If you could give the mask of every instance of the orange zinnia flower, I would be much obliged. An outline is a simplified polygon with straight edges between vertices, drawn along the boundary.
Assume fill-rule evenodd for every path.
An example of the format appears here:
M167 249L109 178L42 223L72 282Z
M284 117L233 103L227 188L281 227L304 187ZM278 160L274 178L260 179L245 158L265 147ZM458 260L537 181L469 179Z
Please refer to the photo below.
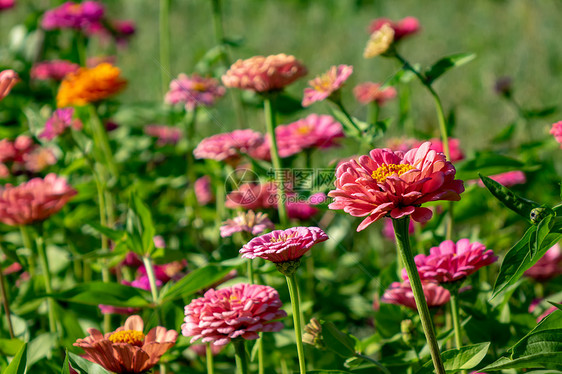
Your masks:
M67 75L60 85L57 97L57 107L63 107L77 105L79 106L105 99L115 94L124 88L126 81L120 77L120 69L108 63L102 63L92 68L80 68L77 72Z

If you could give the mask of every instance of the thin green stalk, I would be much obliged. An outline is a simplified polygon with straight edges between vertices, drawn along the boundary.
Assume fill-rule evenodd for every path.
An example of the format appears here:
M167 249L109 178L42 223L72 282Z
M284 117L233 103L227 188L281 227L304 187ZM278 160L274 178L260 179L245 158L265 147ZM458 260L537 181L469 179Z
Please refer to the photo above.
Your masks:
M258 374L265 374L265 358L263 340L263 332L259 332L258 351Z
M386 374L391 374L390 371L379 362L365 355L358 353L356 353L356 356L363 359L368 361L372 363L376 366L383 372Z
M362 134L361 130L355 122L352 117L347 111L343 105L343 103L338 99L339 100L334 100L332 101L340 110L345 116L349 122L357 131L359 136L363 135Z
M232 340L235 348L235 356L237 369L239 374L249 374L249 370L248 361L245 344L245 340L241 338Z
M212 352L211 343L207 343L206 346L206 360L207 370L207 374L214 374L214 357Z
M286 276L292 307L294 325L297 348L299 364L300 373L302 374L306 373L306 368L304 352L304 348L302 340L302 329L301 316L300 312L298 287L295 274L294 272L291 276Z
M158 292L152 259L148 256L143 256L142 258L145 268L149 282L151 294L153 301L155 305L158 303Z
M5 280L2 269L0 267L0 296L2 299L3 306L6 316L8 327L9 334L11 339L14 339L15 335L14 334L13 327L11 319L11 315L8 296L7 293L5 284Z
M169 24L170 4L170 0L160 0L159 19L159 28L160 50L160 63L162 95L164 96L168 89L170 81L170 28Z
M275 131L276 125L276 114L273 107L272 98L265 95L264 100L264 105L265 119L267 132L271 139L271 157L274 170L274 175L277 176L277 173L283 173L281 161L278 150ZM280 183L278 183L279 192L278 203L278 208L281 227L286 228L288 224L288 217L285 202L285 182L282 175Z
M108 137L107 132L100 119L94 106L90 105L89 107L90 111L90 121L91 129L93 133L94 141L100 147L104 157L105 165L116 180L120 179L119 178L119 171L112 152ZM98 162L101 160L97 160Z
M28 270L32 279L35 275L35 268L36 268L34 248L33 247L30 234L29 234L27 226L23 225L21 225L20 227L19 225L23 244L25 248L27 248L30 252L30 254L28 258L28 263L29 267Z
M76 39L79 65L83 67L87 65L87 52L86 41L86 37L82 32L78 32L77 34L76 32Z
M41 269L43 273L45 284L45 289L48 294L52 294L52 282L44 241L42 236L37 236L36 241L36 245L40 261ZM56 323L54 307L54 302L50 296L47 300L48 310L49 327L51 332L55 333L57 329L56 327Z
M415 301L430 352L437 374L445 374L445 370L441 359L440 352L428 306L424 295L423 288L411 249L408 232L410 217L408 216L398 219L393 219L393 225L396 239L396 243L405 265L414 296Z
M254 270L253 266L252 259L247 259L247 272L248 282L251 284L255 284L255 279Z
M451 292L450 303L451 314L453 323L454 332L456 348L459 349L462 347L462 339L460 322L459 313L458 296L458 292Z

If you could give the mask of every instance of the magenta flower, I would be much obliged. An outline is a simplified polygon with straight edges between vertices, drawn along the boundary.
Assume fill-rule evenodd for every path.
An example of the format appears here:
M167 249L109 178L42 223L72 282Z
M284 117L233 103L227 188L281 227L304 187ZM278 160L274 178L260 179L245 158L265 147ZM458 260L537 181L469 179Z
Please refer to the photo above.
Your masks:
M4 178L13 174L18 175L24 173L31 174L39 172L51 165L55 164L57 160L53 152L49 149L43 148L34 143L32 139L26 135L20 135L13 141L6 139L0 140L0 177Z
M276 263L292 261L299 259L312 248L315 244L328 240L328 237L324 231L317 227L293 227L285 230L276 230L253 239L242 247L240 252L244 258L254 259L258 257Z
M43 28L47 30L62 29L74 29L86 32L93 25L98 24L104 16L104 8L102 4L98 2L89 0L81 3L67 2L53 9L47 11L44 15L41 24Z
M197 201L200 205L206 205L215 200L211 187L211 178L208 176L204 176L197 179L194 183L194 190Z
M175 127L163 125L147 125L144 129L145 134L149 136L154 137L158 139L156 143L157 146L162 147L166 145L175 145L180 139L184 134L181 129Z
M369 27L369 33L371 34L381 29L385 25L389 25L393 29L394 33L394 41L398 41L403 38L410 35L414 34L418 32L420 28L419 21L414 17L406 17L396 23L386 18L379 18L374 20Z
M550 131L550 134L552 134L558 143L561 143L561 146L560 146L562 149L562 121L560 121L553 124ZM0 98L1 96L1 92L2 90L0 88ZM1 78L0 81L1 83Z
M367 82L356 85L353 91L356 98L361 104L365 105L370 103L375 102L379 105L383 105L388 101L395 98L397 94L396 88L392 87L381 88L381 84L377 83L370 82Z
M324 193L316 193L318 194L311 195L307 201L294 201L291 198L287 199L286 204L288 217L292 219L307 220L314 216L319 210L314 206L322 203L326 201L327 197Z
M524 273L526 275L538 281L543 282L562 274L562 253L559 244L555 244L554 246L547 250L545 254L530 268Z
M280 309L282 305L276 290L268 286L260 285L238 284L234 286L217 290L212 289L206 292L203 297L192 300L190 304L185 307L185 323L181 326L183 336L191 337L191 343L201 339L203 343L211 342L217 346L228 344L232 339L240 337L247 340L257 340L259 332L266 332L279 331L283 328L283 324L276 320L286 316L286 312Z
M515 185L521 184L525 184L527 180L525 174L521 171L512 171L489 176L490 178L506 187L509 187ZM480 180L473 182L477 182L480 187L485 187L483 182Z
M166 93L165 102L172 105L177 104L183 104L187 110L193 110L198 106L212 106L218 98L223 97L226 91L224 87L220 86L218 81L213 78L204 78L195 73L190 77L182 73L170 83L170 90Z
M238 190L232 192L227 195L225 204L226 208L235 209L239 207L246 209L250 209L254 210L261 209L267 209L277 207L278 198L277 191L277 185L273 182L269 182L264 184L257 184L249 183L240 185Z
M252 149L263 143L264 139L262 134L249 129L244 130L238 130L228 133L219 134L203 139L193 151L195 158L200 159L213 159L219 161L237 161L241 153L247 153Z
M478 242L470 243L469 239L461 239L456 243L450 240L443 241L438 247L431 247L429 255L420 254L415 257L415 262L421 279L435 281L441 283L450 283L463 280L468 276L474 273L479 269L496 261L497 259L492 250L486 250L485 246ZM407 274L404 268L402 274L403 279L407 279Z
M425 202L443 200L457 201L464 190L463 181L454 179L456 170L450 162L445 160L445 156L430 149L430 143L426 142L419 147L412 149L406 153L400 152L394 152L389 149L375 149L371 151L369 156L365 155L360 157L358 161L354 160L344 163L338 167L336 173L335 190L330 191L328 195L335 200L329 205L329 209L342 209L353 216L367 218L362 221L356 231L361 231L374 222L388 215L395 219L411 215L414 220L420 222L425 222L431 218L432 210L419 206Z
M41 80L49 80L62 81L67 74L76 72L79 69L79 65L66 60L53 60L49 61L45 61L34 64L31 70L30 75L32 79Z
M449 146L450 160L448 161L454 162L459 161L464 159L465 157L460 147L460 141L455 138L448 138ZM443 142L439 139L434 138L430 140L431 144L430 149L434 150L439 153L443 153ZM417 146L421 145L422 143L421 141Z
M74 108L70 107L66 108L57 109L47 121L43 130L38 136L40 138L44 138L48 140L51 140L64 133L66 129L71 127L76 130L81 130L83 126L82 122L78 119L73 119L74 112Z
M0 100L4 99L10 92L14 85L20 81L18 74L14 70L8 69L9 70L4 70L0 72Z
M251 210L244 212L239 212L236 218L226 220L220 228L220 234L223 238L232 236L235 232L247 232L255 236L263 232L268 229L273 229L274 225L266 214L260 212L256 213Z
M337 66L333 66L324 74L308 82L311 88L304 88L304 97L302 102L302 106L307 107L315 102L325 100L338 91L353 72L353 66L347 65L341 65Z
M15 6L15 0L0 0L0 11L6 10L11 8Z
M393 282L383 295L380 301L388 304L392 304L404 306L414 310L417 310L416 304L411 286L408 280L401 283L397 282ZM446 289L438 285L437 283L429 281L423 281L422 285L425 298L429 307L438 307L447 303L450 299L450 292Z

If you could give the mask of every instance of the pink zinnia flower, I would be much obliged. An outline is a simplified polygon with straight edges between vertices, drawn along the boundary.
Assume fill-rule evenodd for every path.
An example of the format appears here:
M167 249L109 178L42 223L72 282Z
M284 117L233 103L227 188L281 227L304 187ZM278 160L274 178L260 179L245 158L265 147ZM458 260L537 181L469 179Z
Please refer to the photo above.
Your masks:
M69 107L55 110L51 117L47 121L43 130L38 136L40 138L44 138L48 140L51 140L60 135L64 133L66 129L71 127L76 130L81 130L83 126L82 122L78 119L73 119L74 112L74 108Z
M47 30L60 29L65 29L69 28L83 31L87 31L93 25L98 24L104 16L104 9L103 5L95 1L85 1L81 3L75 3L69 1L53 9L47 11L44 15L41 24L43 28Z
M239 212L236 218L226 220L220 228L220 234L223 238L232 236L235 232L247 232L255 236L263 232L268 229L273 229L274 225L265 213L258 212L257 215L254 211L250 210L246 212Z
M165 102L172 105L180 103L184 105L187 110L193 110L198 106L202 105L207 106L213 106L216 100L224 95L226 91L224 87L220 86L218 81L213 78L204 78L195 73L190 77L182 73L170 83L170 90L166 93Z
M550 134L552 134L558 143L561 143L561 146L560 146L562 149L562 121L560 121L553 124L550 131ZM0 96L2 91L0 88ZM1 83L1 78L0 81Z
M464 190L463 181L454 179L456 170L450 162L445 160L445 156L430 149L430 143L426 142L419 147L412 149L406 153L400 152L394 152L389 149L375 149L371 151L369 156L361 156L358 161L354 160L344 163L338 167L336 173L335 190L329 192L328 196L333 197L334 201L329 205L329 209L342 209L353 216L366 217L356 230L361 231L374 222L385 216L390 215L394 220L411 214L414 221L425 222L431 218L432 210L419 206L425 202L441 200L457 201Z
M286 204L288 217L292 219L307 220L314 216L319 210L314 205L321 204L326 201L327 197L324 193L317 193L310 196L307 201L294 201L291 198L287 199Z
M353 91L356 98L361 104L365 105L370 103L375 102L379 105L383 105L388 101L395 98L397 94L396 88L392 87L381 88L381 84L377 83L370 82L367 82L356 85Z
M530 268L524 273L526 275L538 281L546 281L557 276L562 274L562 253L559 244L555 244L554 246L547 250L545 254Z
M397 282L393 282L383 295L380 301L385 303L405 306L413 310L417 310L416 304L411 286L408 280L401 283ZM422 285L425 298L429 307L438 307L447 303L450 299L450 292L446 289L440 286L436 282L424 281Z
M223 84L228 87L255 91L258 92L265 92L281 90L288 85L307 74L307 70L305 66L293 56L282 54L266 56L257 56L244 60L237 60L222 77Z
M438 247L431 247L429 255L420 254L415 257L415 262L421 279L435 281L441 283L449 283L459 281L474 273L479 269L496 261L497 259L492 250L486 250L485 246L478 242L470 243L469 239L461 239L456 243L450 240L443 241ZM404 268L402 274L403 279L407 279L407 274Z
M47 80L51 79L57 81L62 81L67 74L76 72L80 67L79 65L66 60L53 60L49 61L45 61L34 64L31 70L30 75L32 79L41 80Z
M203 139L193 151L195 158L200 159L213 159L219 161L233 161L239 158L241 153L247 153L252 149L263 143L264 139L262 134L249 129L238 130L228 133L219 134Z
M212 289L206 292L203 297L193 300L185 308L185 323L181 325L183 336L191 337L191 343L201 339L203 343L211 342L217 346L225 345L233 339L241 337L247 340L254 340L258 338L258 332L266 332L279 331L283 328L283 324L276 320L286 316L286 312L280 309L282 305L276 290L268 286L260 285L238 284L234 286L217 290Z
M14 70L8 69L9 70L4 70L0 72L0 100L6 97L10 92L14 85L20 81L18 74Z
M448 161L454 162L459 161L464 159L465 157L460 147L460 141L455 138L450 138L448 139L450 158L452 158ZM431 144L430 149L437 151L435 152L443 153L443 144L441 140L436 138L430 140ZM423 144L420 141L416 146Z
M183 135L183 133L181 129L175 127L163 125L148 125L144 127L144 132L149 136L154 137L158 139L156 145L160 147L167 145L175 145L180 139Z
M515 185L521 184L525 184L527 180L525 174L521 171L512 171L489 176L490 178L506 187L509 187ZM483 182L481 180L475 181L470 182L477 182L480 187L485 187Z
M161 285L171 280L179 280L185 275L184 271L187 265L187 260L181 261L174 261L169 263L158 265L153 265L153 269L155 274L156 281L161 282ZM142 280L139 284L143 284L144 280L141 278L147 276L146 268L142 265L137 269L141 277L137 278Z
M341 65L337 66L333 66L324 74L308 82L312 88L304 88L304 97L302 102L302 106L307 107L315 102L324 100L328 98L333 94L338 91L353 72L353 66L347 65Z
M0 0L0 11L6 10L11 8L15 6L15 0Z
M252 210L273 208L277 207L278 202L277 187L274 181L263 184L257 184L249 183L240 185L238 190L232 192L227 195L225 205L227 208L234 209L241 207L245 209L252 209Z
M254 238L240 249L241 257L252 259L259 257L272 262L277 263L297 260L310 250L316 244L327 240L329 238L324 231L317 227L293 227L285 230L276 230L258 237Z
M394 40L397 41L407 36L414 34L418 32L420 28L419 22L415 17L406 17L396 23L386 18L379 18L374 20L369 27L369 33L371 34L381 29L385 25L389 25L393 29L394 33Z
M22 184L15 186L8 184L0 188L0 221L8 225L25 225L44 220L56 213L78 192L67 184L66 180L52 173L43 178L34 178Z
M194 183L194 190L197 201L200 205L206 205L215 200L211 187L211 178L207 175L197 179Z
M45 148L40 147L36 147L34 150L24 155L23 162L24 160L23 167L24 171L31 173L37 173L45 169L51 165L56 164L57 160L55 155L52 150Z
M146 336L143 332L144 324L141 316L135 315L127 318L124 325L113 332L103 334L93 327L87 330L90 335L83 339L79 339L72 345L80 347L87 353L87 359L102 366L107 370L119 374L143 373L149 370L158 363L162 355L176 343L178 333L174 330L168 330L160 325L150 330Z

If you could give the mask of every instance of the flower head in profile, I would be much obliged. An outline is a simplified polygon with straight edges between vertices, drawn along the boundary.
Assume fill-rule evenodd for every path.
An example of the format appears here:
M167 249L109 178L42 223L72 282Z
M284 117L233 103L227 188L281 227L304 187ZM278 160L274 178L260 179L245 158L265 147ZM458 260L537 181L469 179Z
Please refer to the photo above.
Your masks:
M338 91L353 72L353 66L347 65L340 65L338 66L333 66L324 74L309 81L310 87L304 89L304 96L302 104L305 108L315 102L325 100Z
M416 33L419 31L420 27L418 19L411 17L406 17L396 23L386 18L380 18L373 20L369 28L370 34L382 29L384 25L388 25L394 32L394 41L398 41L405 37Z
M170 83L170 90L166 93L165 102L169 104L183 104L187 110L193 110L198 106L212 106L218 98L222 97L226 92L225 88L219 85L219 82L213 78L207 78L194 74L190 77L182 73Z
M399 305L407 307L414 310L417 310L413 292L409 281L407 280L401 283L397 282L393 282L383 295L381 299L383 303ZM424 281L422 285L425 298L429 307L438 307L446 304L450 299L450 292L446 289L440 286L436 282Z
M261 93L281 90L288 85L307 74L307 70L305 66L293 56L284 54L265 56L255 56L248 59L236 61L222 77L223 84L228 87L254 91Z
M73 119L74 112L74 108L71 107L67 108L62 108L55 110L51 117L47 121L43 130L38 136L40 138L44 138L48 140L51 140L64 133L67 128L72 128L76 130L80 130L83 126L82 122L78 119Z
M213 159L219 161L233 161L238 159L241 153L247 153L252 149L263 143L264 138L261 133L248 129L238 130L228 133L219 134L203 139L193 151L195 158L200 159Z
M68 74L76 72L80 67L79 65L66 60L53 60L49 61L45 61L34 64L31 70L30 75L32 79L41 80L51 80L60 81Z
M425 222L431 218L432 210L419 206L425 202L443 200L457 201L464 190L463 181L454 179L456 170L450 162L445 160L445 156L430 149L430 142L425 142L419 148L412 149L405 153L399 151L394 152L389 149L374 149L368 154L342 164L337 168L335 185L336 189L329 192L328 196L333 197L334 201L329 205L329 209L341 209L353 216L360 217L366 217L356 231L360 231L386 215L396 219L411 215L416 222Z
M544 282L557 276L562 274L562 252L559 244L555 244L554 246L547 250L543 256L531 267L527 270L524 274L538 281Z
M122 78L120 69L108 63L102 63L92 68L80 68L77 72L67 75L61 83L56 99L58 107L75 106L73 105L81 106L106 99L122 90L126 86L126 81Z
M144 131L147 135L158 139L157 140L156 144L158 147L162 147L166 145L175 145L179 141L183 134L182 130L178 128L172 126L160 125L152 124L154 125L148 125L144 127Z
M560 121L555 123L554 123L551 128L550 133L551 134L553 135L557 142L561 144L560 148L562 148L562 121ZM0 88L0 96L2 90ZM1 83L1 78L0 81Z
M95 24L99 24L104 15L104 8L102 4L96 1L87 0L81 3L67 2L53 9L46 11L42 20L41 25L45 30L64 29L72 29L86 31Z
M260 212L256 213L254 211L250 210L245 212L238 212L238 214L235 218L226 220L220 228L220 233L221 237L229 237L238 232L247 232L255 236L263 232L268 229L273 229L274 225L268 217L268 215Z
M14 70L8 69L9 70L4 70L0 72L0 100L6 97L10 92L14 85L20 81L18 74Z
M398 93L394 87L390 87L382 88L382 84L371 82L364 82L355 86L353 92L356 98L361 104L365 105L374 102L376 102L379 106L384 104L388 101L394 99Z
M363 54L364 58L372 58L377 56L383 54L389 50L394 41L394 36L395 32L389 24L383 24L381 28L373 32L370 37Z
M266 332L279 331L283 328L283 324L277 320L286 316L285 311L281 310L282 303L276 290L271 287L262 285L238 284L231 287L216 290L212 289L206 292L203 297L192 300L190 304L185 307L185 320L181 327L183 336L191 337L191 344L200 339L204 343L211 343L217 346L228 344L232 339L241 338L248 340L256 340L259 332Z
M124 325L115 330L104 335L96 329L92 328L88 329L89 336L83 339L79 339L72 345L82 348L86 353L87 359L102 366L109 371L119 374L145 373L157 364L163 354L175 345L178 335L177 331L167 329L161 326L154 327L146 335L143 333L144 323L141 317L136 314L127 318Z
M211 178L207 175L197 179L194 183L194 190L197 201L200 205L206 205L215 200L213 192L212 193Z
M443 242L437 247L431 247L429 255L420 254L415 257L415 261L421 280L429 280L441 283L450 283L463 280L470 275L474 273L479 269L496 261L497 259L492 250L486 250L485 246L477 241L472 243L467 239L462 239L456 242L449 240ZM406 280L407 274L404 268L401 276Z

